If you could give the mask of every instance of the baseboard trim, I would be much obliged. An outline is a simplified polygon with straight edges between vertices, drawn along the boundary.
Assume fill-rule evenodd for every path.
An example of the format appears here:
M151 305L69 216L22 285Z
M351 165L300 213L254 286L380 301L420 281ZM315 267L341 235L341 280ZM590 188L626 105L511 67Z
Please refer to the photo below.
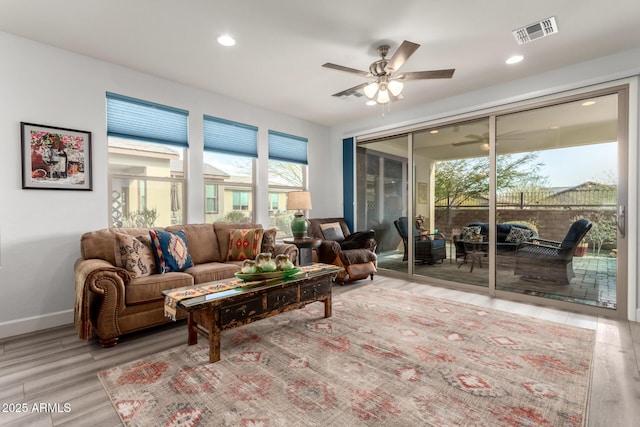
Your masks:
M71 309L38 316L29 317L0 323L0 339L11 337L28 333L35 332L60 326L71 324L73 323L74 311Z

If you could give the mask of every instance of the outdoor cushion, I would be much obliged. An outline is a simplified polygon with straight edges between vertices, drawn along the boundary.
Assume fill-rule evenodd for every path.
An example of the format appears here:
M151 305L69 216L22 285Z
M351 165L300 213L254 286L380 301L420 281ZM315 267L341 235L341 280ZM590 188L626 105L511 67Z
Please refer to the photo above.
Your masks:
M504 241L508 243L521 243L529 240L533 235L533 230L527 229L513 226L510 230L507 236Z

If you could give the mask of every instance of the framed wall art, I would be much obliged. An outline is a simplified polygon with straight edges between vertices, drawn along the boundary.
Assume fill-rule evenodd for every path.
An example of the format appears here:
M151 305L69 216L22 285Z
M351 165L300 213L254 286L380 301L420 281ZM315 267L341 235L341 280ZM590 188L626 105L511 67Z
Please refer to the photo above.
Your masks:
M29 189L88 190L92 190L91 141L91 132L29 123L21 122L22 156L22 189Z

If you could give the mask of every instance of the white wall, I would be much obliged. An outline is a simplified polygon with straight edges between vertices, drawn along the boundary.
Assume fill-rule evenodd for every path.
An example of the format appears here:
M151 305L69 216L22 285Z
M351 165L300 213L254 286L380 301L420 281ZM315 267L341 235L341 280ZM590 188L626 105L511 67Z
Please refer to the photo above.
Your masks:
M337 144L330 145L329 128L245 104L207 92L0 32L0 177L0 338L73 322L74 290L73 264L79 256L79 244L81 233L107 227L109 222L105 93L109 91L188 110L190 143L188 163L188 195L187 218L190 223L204 222L202 166L202 115L206 114L259 126L259 170L258 205L265 207L256 220L264 225L268 225L266 180L267 130L271 129L309 138L309 178L315 217L342 214L341 201L335 194L340 184L326 185L327 177L337 177L341 168L341 147ZM92 131L93 165L93 191L22 190L21 175L20 121L88 131Z
M640 275L640 265L637 260L639 251L638 214L640 208L637 193L640 186L638 170L640 165L638 141L640 117L638 101L640 97L637 78L640 74L640 49L635 49L541 74L437 101L404 112L393 112L383 117L374 114L367 119L332 128L331 137L332 141L340 141L347 137L355 137L407 127L473 113L554 94L622 81L631 83L630 105L629 190L628 222L627 226L629 243L628 296L629 305L628 316L630 320L640 320L640 289L637 279ZM526 68L526 62L520 65Z

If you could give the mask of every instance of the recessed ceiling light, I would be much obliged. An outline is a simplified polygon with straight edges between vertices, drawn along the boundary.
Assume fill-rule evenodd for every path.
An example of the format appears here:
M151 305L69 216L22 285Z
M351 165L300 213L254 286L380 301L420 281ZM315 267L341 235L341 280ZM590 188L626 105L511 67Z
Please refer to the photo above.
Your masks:
M515 64L521 62L524 58L522 55L515 55L505 60L506 64L510 64L508 65Z
M234 46L236 42L230 35L222 35L217 38L218 43L224 46L231 47L229 46Z
M438 134L439 132L439 130L431 130L430 133L433 134Z
M580 104L583 106L590 106L595 104L597 102L595 101L587 101Z
M560 126L558 125L553 125L548 128L551 130L556 130L560 129Z
M368 100L366 103L367 106L372 106L377 105L377 102L374 100Z

